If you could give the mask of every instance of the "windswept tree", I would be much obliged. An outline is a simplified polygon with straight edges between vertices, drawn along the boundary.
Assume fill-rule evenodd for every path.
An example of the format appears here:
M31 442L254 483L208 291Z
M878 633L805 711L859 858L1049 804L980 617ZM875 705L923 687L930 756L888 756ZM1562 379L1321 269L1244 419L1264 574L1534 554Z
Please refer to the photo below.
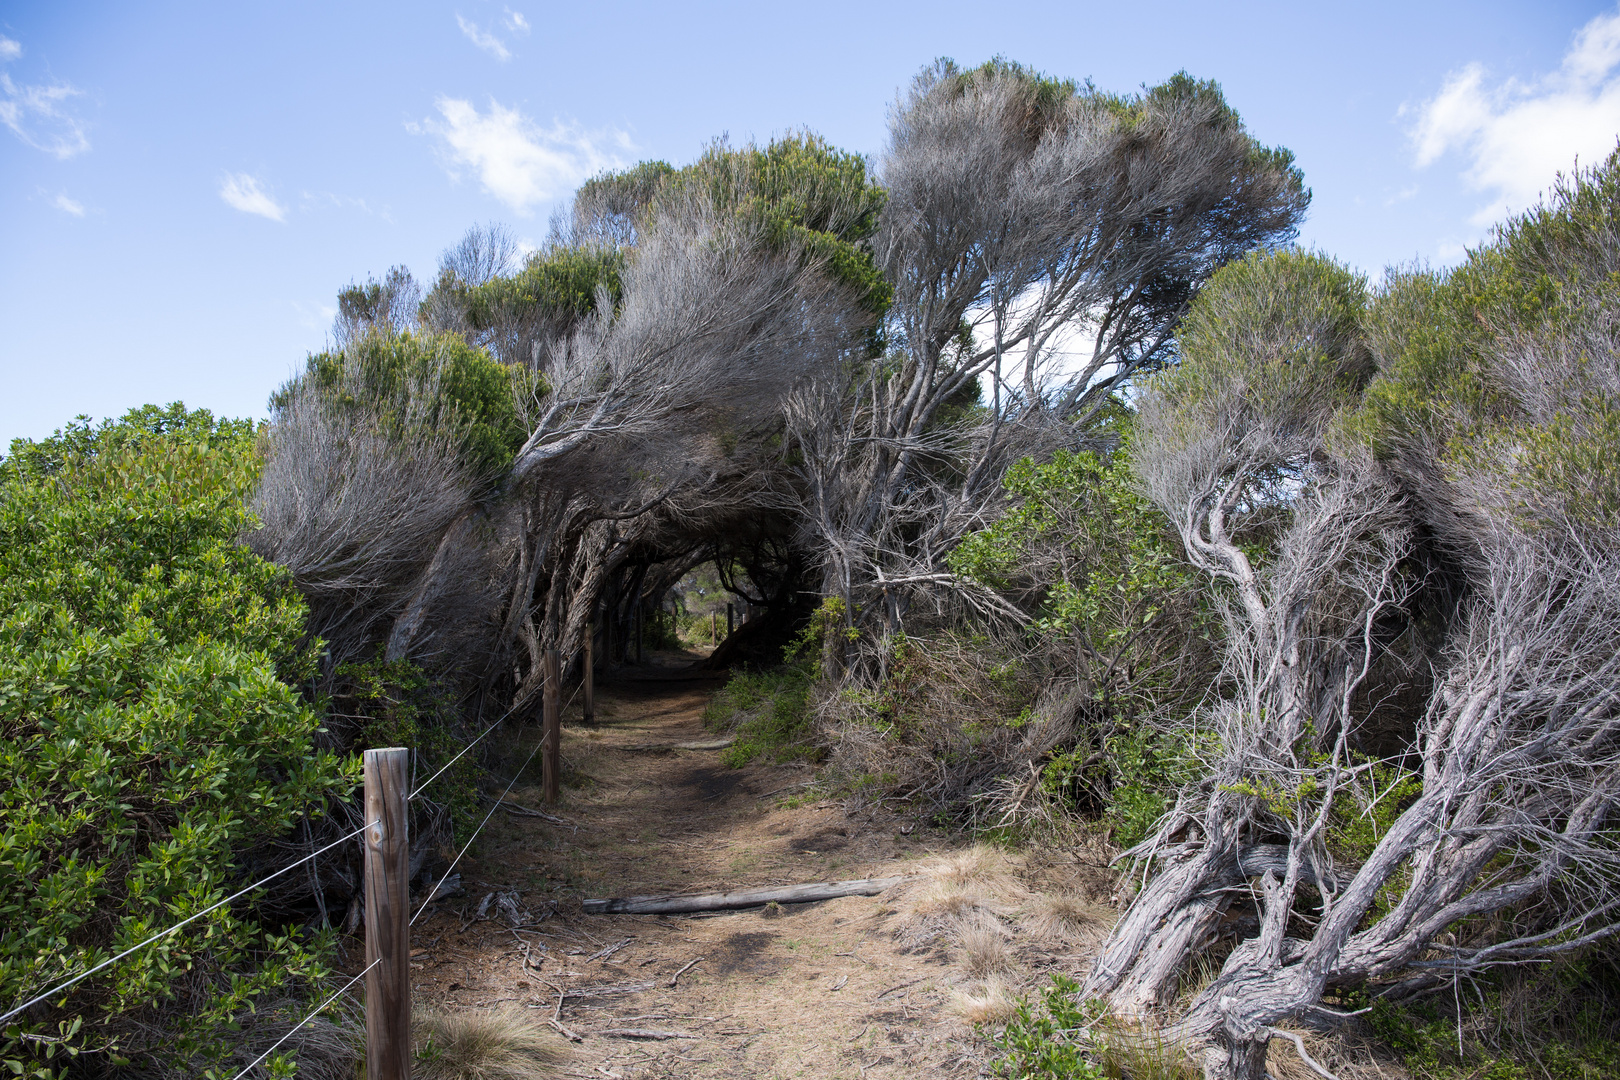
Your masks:
M865 344L883 288L869 261L839 235L872 218L874 199L861 160L797 135L762 149L716 147L694 166L668 174L634 206L633 246L596 244L592 197L621 181L603 177L584 192L576 244L563 237L515 273L473 281L464 270L498 263L477 254L493 242L481 233L453 252L421 311L428 327L402 333L373 319L340 352L311 358L307 371L282 392L261 505L261 547L304 571L299 578L372 637L385 641L388 658L457 655L489 673L520 659L520 699L538 685L540 649L575 646L607 579L641 544L680 553L711 544L721 522L793 507L780 464L781 403L797 384L829 380ZM343 547L344 526L369 506L386 525L377 536ZM504 410L466 389L473 370L503 380ZM484 625L482 647L444 654L452 625ZM481 620L444 616L493 588Z
M851 616L871 627L898 628L908 596L948 578L942 560L968 530L982 525L1000 497L1002 474L1019 457L1069 443L1123 386L1174 357L1172 329L1208 274L1245 251L1288 240L1309 199L1287 151L1264 148L1249 135L1216 86L1181 75L1134 98L1112 95L997 60L969 71L943 60L923 71L894 110L881 172L888 196L869 245L892 292L880 348L840 383L805 387L792 409L792 435L803 456L804 521L823 563L822 594L840 597ZM1078 348L1079 364L1061 369Z
M1262 1078L1271 1024L1318 1010L1325 989L1366 985L1395 996L1487 968L1575 951L1620 929L1620 862L1615 855L1614 813L1620 789L1620 665L1615 644L1620 618L1620 473L1613 466L1620 373L1611 278L1620 268L1620 159L1563 183L1549 206L1512 222L1453 275L1396 274L1368 308L1359 281L1321 257L1295 254L1251 258L1222 271L1196 304L1183 336L1183 363L1143 397L1135 460L1141 481L1227 604L1226 691L1178 726L1199 741L1204 766L1150 839L1129 853L1152 872L1096 962L1086 989L1135 1014L1167 1005L1182 967L1224 931L1239 936L1217 976L1173 1022L1175 1035L1207 1046L1209 1076ZM1364 751L1365 681L1424 626L1440 629L1429 705L1408 727L1404 752L1380 760Z

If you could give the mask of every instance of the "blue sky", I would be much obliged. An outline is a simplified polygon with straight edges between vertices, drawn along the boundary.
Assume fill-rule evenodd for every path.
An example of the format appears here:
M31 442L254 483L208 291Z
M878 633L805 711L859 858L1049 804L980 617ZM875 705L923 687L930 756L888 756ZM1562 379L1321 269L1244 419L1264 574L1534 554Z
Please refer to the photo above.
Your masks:
M462 0L458 3L0 3L0 440L46 434L79 413L113 416L138 403L181 400L231 415L263 415L266 396L325 341L338 288L401 263L430 279L440 253L476 222L502 221L533 243L544 239L548 215L587 174L649 158L687 162L715 135L742 142L808 126L846 149L879 154L888 104L917 69L938 55L973 64L996 54L1123 92L1183 70L1219 81L1258 139L1293 149L1316 196L1301 239L1372 273L1412 258L1450 264L1506 210L1527 207L1558 169L1601 157L1620 134L1620 8L1585 2L1300 4L912 3L542 5L528 0Z

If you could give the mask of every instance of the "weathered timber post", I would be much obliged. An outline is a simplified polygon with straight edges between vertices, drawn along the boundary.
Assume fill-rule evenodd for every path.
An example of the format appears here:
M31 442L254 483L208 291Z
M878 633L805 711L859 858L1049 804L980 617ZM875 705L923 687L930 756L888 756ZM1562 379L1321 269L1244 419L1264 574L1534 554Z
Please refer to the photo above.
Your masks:
M544 799L548 803L558 802L560 779L560 704L559 693L560 661L557 649L549 649L544 652L543 721L542 738L543 784Z
M711 648L717 645L717 612L711 611Z
M583 693L583 718L586 723L594 723L594 673L593 652L594 624L587 624L584 642Z
M409 1080L411 1069L411 993L409 977L409 846L407 800L409 750L403 748L365 750L363 757L364 798L367 827L365 832L364 883L366 946L366 1080Z

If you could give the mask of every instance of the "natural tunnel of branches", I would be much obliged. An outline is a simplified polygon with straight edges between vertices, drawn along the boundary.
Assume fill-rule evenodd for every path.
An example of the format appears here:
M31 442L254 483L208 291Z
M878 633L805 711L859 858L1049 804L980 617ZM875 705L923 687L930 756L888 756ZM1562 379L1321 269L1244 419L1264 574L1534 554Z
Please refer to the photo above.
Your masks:
M968 71L943 61L924 70L892 109L888 147L875 163L798 132L764 146L715 144L689 167L649 163L585 183L541 250L522 258L500 228L471 231L425 290L403 271L344 291L333 345L277 394L251 544L294 574L326 650L319 678L336 687L347 664L377 655L432 670L483 713L534 707L547 648L578 664L587 634L607 664L632 663L643 622L693 568L713 564L727 593L760 615L711 662L768 664L814 629L817 724L834 769L893 777L898 797L1013 824L1064 810L1101 817L1139 884L1083 992L1204 1050L1209 1076L1261 1078L1272 1024L1330 1014L1323 996L1348 987L1397 998L1486 967L1579 949L1620 927L1612 816L1620 779L1616 749L1615 344L1616 163L1574 178L1455 273L1397 272L1375 287L1325 256L1289 248L1310 196L1288 153L1256 142L1213 84L1182 77L1125 98L996 62ZM1188 971L1201 958L1219 973L1177 1006Z

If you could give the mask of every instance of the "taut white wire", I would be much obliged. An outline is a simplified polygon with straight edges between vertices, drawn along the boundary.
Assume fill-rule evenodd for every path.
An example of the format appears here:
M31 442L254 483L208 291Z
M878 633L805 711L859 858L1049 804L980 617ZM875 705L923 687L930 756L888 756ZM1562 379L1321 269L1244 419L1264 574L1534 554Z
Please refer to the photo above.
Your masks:
M239 1080L263 1061L283 1043L358 981L383 960L379 957L363 970L352 978L348 982L279 1039L261 1055L232 1078L232 1080Z
M205 909L135 945L46 992L35 997L0 1016L1 1024L36 1004L52 997L82 980L154 942L171 934L199 918L232 902L278 876L363 833L373 822L284 867Z

